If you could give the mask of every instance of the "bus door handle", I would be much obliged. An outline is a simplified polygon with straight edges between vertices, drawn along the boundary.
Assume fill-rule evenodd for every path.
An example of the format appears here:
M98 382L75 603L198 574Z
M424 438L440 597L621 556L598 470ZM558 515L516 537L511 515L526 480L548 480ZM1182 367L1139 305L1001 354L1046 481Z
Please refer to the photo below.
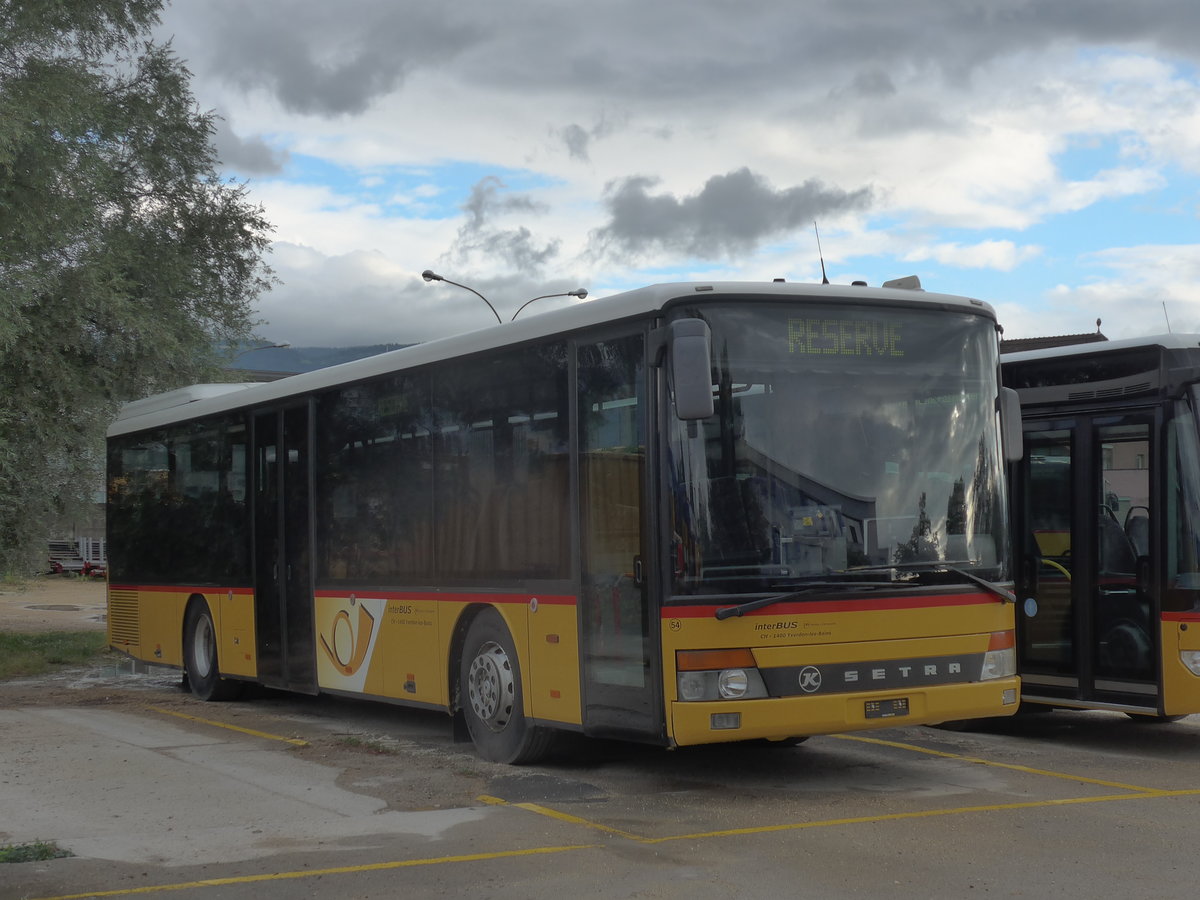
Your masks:
M633 571L635 584L639 587L643 585L643 578L644 574L642 558L637 555L634 559Z

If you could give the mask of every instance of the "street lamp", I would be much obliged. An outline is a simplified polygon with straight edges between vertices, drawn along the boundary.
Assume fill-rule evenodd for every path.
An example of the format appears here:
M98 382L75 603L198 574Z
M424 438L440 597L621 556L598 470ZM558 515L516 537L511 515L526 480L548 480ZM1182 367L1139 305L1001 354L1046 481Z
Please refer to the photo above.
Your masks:
M522 305L514 314L510 321L514 320L525 307L537 300L555 297L572 296L581 299L585 299L589 292L581 287L567 292L545 295L533 298Z
M502 323L502 320L494 307L482 294L470 287L449 280L427 268L422 274L423 279L427 282L437 281L448 283L473 293L485 302L496 318L498 323Z

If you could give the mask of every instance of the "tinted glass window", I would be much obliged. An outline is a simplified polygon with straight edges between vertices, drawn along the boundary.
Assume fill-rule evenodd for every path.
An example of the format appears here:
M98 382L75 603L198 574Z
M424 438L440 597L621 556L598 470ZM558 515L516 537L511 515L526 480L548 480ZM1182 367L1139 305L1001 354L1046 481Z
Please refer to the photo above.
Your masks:
M438 575L448 578L483 579L496 577L563 578L569 573L569 456L566 345L554 344L443 368L434 375L434 420L436 424L435 549Z
M110 573L113 578L201 584L246 580L249 575L249 515L246 500L247 429L242 419L232 418L194 423L141 436L119 438L110 443L109 454L107 531Z
M433 444L428 377L404 374L339 390L321 398L317 406L317 527L319 554L318 579L367 582L427 580L433 570Z
M322 397L318 403L317 515L318 579L356 583L428 583L436 580L479 581L566 577L569 570L567 371L564 345L551 345L440 366L428 373L402 374L339 390Z

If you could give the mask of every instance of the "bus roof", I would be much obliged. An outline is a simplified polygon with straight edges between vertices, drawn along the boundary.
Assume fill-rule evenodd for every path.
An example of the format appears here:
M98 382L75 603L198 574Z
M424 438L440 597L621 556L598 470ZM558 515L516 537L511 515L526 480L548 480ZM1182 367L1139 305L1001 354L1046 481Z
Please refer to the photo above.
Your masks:
M1179 334L1169 333L1124 339L1085 343L1006 353L1002 355L1002 364L1017 363L1120 352L1130 350L1157 347L1168 350L1190 350L1200 347L1200 334Z
M765 299L801 298L812 301L860 301L899 305L925 305L974 313L995 319L994 309L983 301L915 289L777 282L692 282L656 284L505 323L423 343L266 383L198 385L149 397L127 404L107 431L109 436L131 433L197 417L271 403L405 369L601 325L650 316L677 302L706 302L728 295L751 295Z

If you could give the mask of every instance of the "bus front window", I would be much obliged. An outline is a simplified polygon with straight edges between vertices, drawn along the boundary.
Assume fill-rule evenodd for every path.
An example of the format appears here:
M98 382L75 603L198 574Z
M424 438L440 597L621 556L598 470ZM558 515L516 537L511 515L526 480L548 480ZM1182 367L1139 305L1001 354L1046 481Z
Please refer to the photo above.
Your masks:
M996 353L991 321L981 317L882 307L747 304L743 307L697 310L712 326L716 371L716 412L690 434L685 422L675 426L671 441L672 521L677 594L772 591L809 579L865 568L941 562L993 579L1005 575L1004 506L996 411Z
M1176 402L1174 416L1168 421L1167 434L1166 560L1167 578L1162 602L1164 610L1189 611L1200 609L1200 442L1194 410L1200 402L1200 385L1192 385L1188 401L1182 400Z

